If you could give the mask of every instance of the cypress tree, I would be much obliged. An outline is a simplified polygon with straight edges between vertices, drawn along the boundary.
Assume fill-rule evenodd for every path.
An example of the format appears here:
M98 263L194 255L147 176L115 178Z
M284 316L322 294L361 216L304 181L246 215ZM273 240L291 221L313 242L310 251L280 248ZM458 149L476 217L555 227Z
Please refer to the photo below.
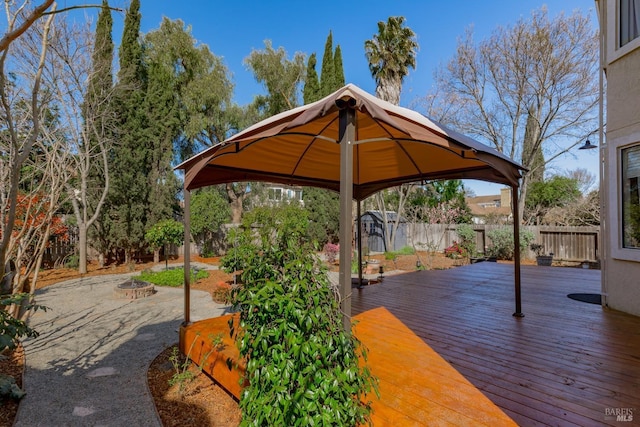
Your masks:
M320 83L320 91L321 97L327 96L336 89L335 82L334 59L332 43L332 35L331 30L326 40L321 70Z
M141 19L140 8L140 0L132 0L129 8L125 17L122 40L119 52L119 58L120 70L118 74L119 83L122 86L127 83L135 83L143 80L142 53L142 47L139 41L140 23Z
M96 112L100 109L104 110L106 107L103 102L111 92L113 83L113 75L112 71L113 53L114 47L111 33L113 24L111 13L107 0L103 0L102 7L97 20L94 45L92 54L93 72L89 78L88 86L85 101L85 118L91 116L100 120L104 117Z
M316 64L317 62L315 53L310 55L307 64L307 73L304 86L303 93L303 100L304 104L308 104L316 101L321 99L320 89L320 85L316 69Z
M159 64L152 62L149 66L148 87L144 107L147 115L148 131L148 137L150 141L149 163L149 188L148 225L150 226L162 220L171 219L176 208L176 197L178 190L178 183L171 166L173 158L173 141L179 135L180 125L178 109L173 91L173 76Z
M124 250L126 262L130 262L135 252L143 247L146 222L147 203L149 191L148 179L149 173L148 163L149 151L145 110L139 107L143 105L146 86L146 71L143 65L143 50L139 38L141 14L139 0L133 0L127 12L119 54L120 68L116 93L116 108L118 115L118 145L114 153L114 161L112 165L113 177L113 190L110 197L111 207L110 215L113 221L112 235L117 246Z
M345 85L345 77L344 73L342 57L340 45L337 45L335 50L334 57L334 76L335 86L334 90L337 90Z

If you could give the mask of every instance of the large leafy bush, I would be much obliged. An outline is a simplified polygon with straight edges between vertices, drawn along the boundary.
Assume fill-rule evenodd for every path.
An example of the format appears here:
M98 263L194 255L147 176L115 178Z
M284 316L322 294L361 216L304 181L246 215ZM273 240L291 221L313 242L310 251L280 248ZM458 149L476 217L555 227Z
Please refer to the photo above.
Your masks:
M495 229L487 232L487 237L491 240L491 244L488 249L488 254L502 260L513 260L515 247L513 229L506 227L504 228ZM525 251L534 238L534 236L532 232L528 230L520 230L520 251L521 255L525 253Z
M359 357L365 357L364 349L352 333L344 331L336 291L329 283L325 267L319 262L306 238L308 221L304 210L293 205L272 209L257 209L245 215L242 226L231 237L231 250L221 263L228 272L241 270L241 284L234 292L234 303L240 314L240 330L238 334L238 343L241 355L248 359L246 374L250 384L243 390L240 402L243 418L242 425L338 425L353 426L369 422L370 403L362 403L366 393L375 387L375 380L366 368L359 365Z

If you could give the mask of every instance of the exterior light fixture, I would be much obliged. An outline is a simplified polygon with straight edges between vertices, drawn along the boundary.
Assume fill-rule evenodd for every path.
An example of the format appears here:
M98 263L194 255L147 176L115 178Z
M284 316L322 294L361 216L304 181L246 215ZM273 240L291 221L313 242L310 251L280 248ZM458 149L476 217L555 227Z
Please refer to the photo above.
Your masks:
M598 147L596 144L593 144L587 139L584 144L583 146L579 147L579 150L585 150L594 149Z

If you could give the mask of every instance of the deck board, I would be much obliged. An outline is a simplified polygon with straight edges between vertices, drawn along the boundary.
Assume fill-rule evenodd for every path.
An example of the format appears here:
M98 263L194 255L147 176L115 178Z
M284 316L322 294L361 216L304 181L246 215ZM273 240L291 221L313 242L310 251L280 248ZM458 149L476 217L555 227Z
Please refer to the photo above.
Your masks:
M510 419L466 379L408 328L383 307L361 313L354 317L356 324L353 332L369 350L367 363L373 375L379 379L380 401L373 396L373 413L372 420L375 426L420 425L436 425L515 426L514 422Z
M383 306L408 327L520 425L617 425L615 420L605 418L605 408L640 408L640 318L604 309L600 306L571 300L565 295L578 292L600 293L600 271L587 269L527 266L522 267L522 305L525 318L514 318L513 266L499 263L481 263L449 270L416 272L386 278L382 284L353 290L352 313L357 314Z

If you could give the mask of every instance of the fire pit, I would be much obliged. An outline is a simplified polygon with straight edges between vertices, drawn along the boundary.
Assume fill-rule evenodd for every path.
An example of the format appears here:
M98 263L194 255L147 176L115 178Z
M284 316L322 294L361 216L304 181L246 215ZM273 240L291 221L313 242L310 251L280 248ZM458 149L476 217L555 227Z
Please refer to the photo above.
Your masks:
M153 284L144 281L136 280L132 278L122 283L117 285L114 291L115 297L123 299L135 299L142 298L153 295L155 292Z

